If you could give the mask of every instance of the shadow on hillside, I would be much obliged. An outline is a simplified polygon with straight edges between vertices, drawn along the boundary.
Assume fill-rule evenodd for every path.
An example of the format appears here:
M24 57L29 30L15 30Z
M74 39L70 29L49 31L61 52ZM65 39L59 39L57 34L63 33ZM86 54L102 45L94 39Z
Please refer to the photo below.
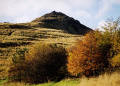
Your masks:
M2 48L13 47L20 46L24 46L32 43L30 42L8 42L4 43L0 43L0 47Z

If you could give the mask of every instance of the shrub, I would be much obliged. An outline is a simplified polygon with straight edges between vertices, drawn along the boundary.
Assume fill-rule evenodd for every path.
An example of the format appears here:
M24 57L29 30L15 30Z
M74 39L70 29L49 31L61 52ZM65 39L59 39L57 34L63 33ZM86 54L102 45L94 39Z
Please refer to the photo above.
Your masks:
M67 67L69 72L74 76L78 76L83 75L87 76L96 75L100 73L100 72L104 70L104 68L108 66L108 62L107 58L103 55L101 51L102 51L98 45L98 38L96 38L97 32L91 32L85 36L82 40L78 41L78 42L72 49L70 53L69 51L68 62Z
M66 50L62 47L59 46L59 47L55 45L47 44L38 44L34 46L28 51L29 52L25 54L25 60L26 61L22 62L12 65L10 69L9 70L9 76L12 77L14 77L10 79L17 81L22 81L32 83L39 83L49 81L61 79L64 75L65 68L67 53L66 55Z
M109 52L110 62L111 63L113 67L118 67L119 66L120 68L120 18L116 19L118 20L112 21L108 21L107 25L103 27L105 30L103 33L103 38L105 38L109 39L109 44L111 44L111 47Z
M50 80L54 80L61 76L62 75L58 75L60 74L59 71L61 68L61 67L65 66L66 62L66 50L62 47L57 47L56 45L44 44L38 44L38 45L33 47L26 55L26 60L32 64L32 72L34 72L33 76L36 78L34 78L35 82L44 82ZM39 81L38 79L39 77Z
M31 70L30 63L24 62L20 62L15 64L11 64L9 65L8 74L8 80L11 81L17 81L24 82L22 81L27 82L32 82L32 79L31 81L32 78L29 78L31 74L32 71L29 70Z
M108 39L111 44L110 57L112 58L117 55L120 51L120 26L119 28L120 22L120 18L116 19L118 20L112 21L108 21L106 25L103 27L105 31L104 31L102 36L103 38L107 38L107 41ZM103 41L104 41L104 40L103 39Z
M8 73L8 79L11 80L16 80L16 81L21 79L23 77L23 79L25 74L24 73L28 74L25 72L27 72L29 68L26 68L30 66L26 64L28 63L25 62L25 53L27 50L27 48L16 48L12 55L9 59L9 63L7 71ZM21 76L22 74L23 76Z
M25 60L25 52L29 51L26 49L28 48L19 49L21 48L16 48L15 50L15 54L14 52L13 55L11 57L13 64L15 64L21 62Z
M120 54L118 54L111 59L111 63L113 67L120 67Z

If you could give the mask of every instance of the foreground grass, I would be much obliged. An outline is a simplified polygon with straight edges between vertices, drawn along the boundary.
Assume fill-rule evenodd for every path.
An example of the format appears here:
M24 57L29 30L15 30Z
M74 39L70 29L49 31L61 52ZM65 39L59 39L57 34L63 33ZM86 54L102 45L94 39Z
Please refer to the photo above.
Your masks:
M78 83L80 84L76 86L120 86L120 72L115 72L111 74L106 74L98 76L100 77L93 78L87 79L89 78L82 78L80 83Z
M31 85L34 86L77 86L79 84L79 80L62 80L64 81L56 82L52 82L43 84L35 85Z
M6 82L7 81L0 81L0 86L120 86L120 72L115 72L111 74L107 74L101 75L98 77L90 78L86 78L84 77L80 79L76 79L72 80L74 79L69 79L63 80L59 82L52 82L46 83L35 85L31 85L23 83L10 83L2 84Z
M0 80L0 86L4 86L2 85L8 81L6 80Z
M16 82L6 83L6 81L0 81L0 86L77 86L79 84L79 80L63 80L59 82L52 82L40 84L35 85L31 85L24 83L20 83Z

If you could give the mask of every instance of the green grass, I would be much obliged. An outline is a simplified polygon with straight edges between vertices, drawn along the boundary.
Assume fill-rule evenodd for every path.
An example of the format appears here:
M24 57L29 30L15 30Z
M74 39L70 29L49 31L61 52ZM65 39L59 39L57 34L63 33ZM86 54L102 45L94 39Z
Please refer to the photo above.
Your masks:
M6 80L0 80L0 86L1 86L8 81Z
M79 81L81 80L75 80L77 79L73 80L68 79L70 80L67 79L65 80L64 80L57 82L52 82L40 84L32 85L27 84L23 83L17 83L13 82L5 84L3 84L7 82L7 80L0 80L0 86L77 86L80 82Z
M47 83L36 85L31 85L34 86L77 86L79 84L79 80L63 80L59 82L53 82Z
M54 86L55 84L55 82L49 82L51 83L47 83L35 85L30 85L33 86Z

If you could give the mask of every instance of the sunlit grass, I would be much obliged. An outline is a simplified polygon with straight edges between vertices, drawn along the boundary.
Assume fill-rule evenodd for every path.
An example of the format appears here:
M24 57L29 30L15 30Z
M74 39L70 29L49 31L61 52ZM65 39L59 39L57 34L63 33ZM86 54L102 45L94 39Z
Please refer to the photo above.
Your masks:
M0 80L0 86L120 86L120 72L115 72L111 74L106 74L108 73L98 76L99 77L88 78L82 77L84 78L76 79L68 79L62 80L58 82L50 82L38 84L28 84L24 83L20 82L22 83L18 82L13 82L7 83L6 84L7 80Z

